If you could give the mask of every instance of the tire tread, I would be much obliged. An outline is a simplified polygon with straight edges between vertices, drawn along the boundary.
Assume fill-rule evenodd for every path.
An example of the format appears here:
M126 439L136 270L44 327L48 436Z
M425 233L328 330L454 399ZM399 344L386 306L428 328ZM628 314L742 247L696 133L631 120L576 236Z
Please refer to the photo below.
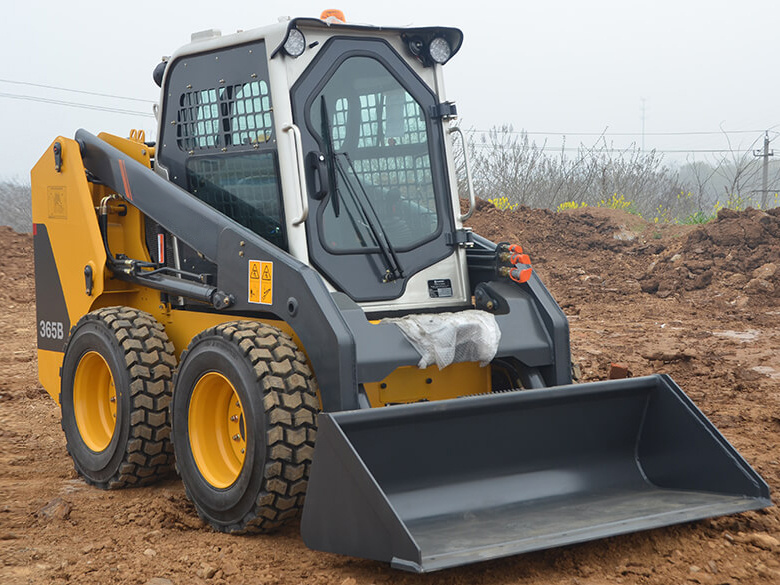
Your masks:
M272 532L301 513L316 435L316 414L320 408L316 392L316 382L304 354L299 350L291 337L276 327L255 321L236 321L221 324L204 331L192 340L190 347L205 338L218 336L235 346L249 362L255 374L257 391L264 393L263 402L267 424L266 432L268 444L263 472L264 476L263 487L255 500L253 508L239 523L227 526L212 524L215 529L225 532ZM188 352L182 353L182 363ZM205 515L199 512L202 518L208 521Z
M89 479L74 458L75 469L89 483L103 489L116 489L129 486L150 484L168 475L173 470L174 454L170 438L170 420L169 407L172 389L172 371L176 363L174 346L168 338L162 325L147 313L131 307L107 307L90 312L81 318L71 333L86 321L100 322L111 331L118 345L124 353L125 362L130 379L129 387L131 407L129 437L124 449L125 455L115 474L104 482L96 482Z

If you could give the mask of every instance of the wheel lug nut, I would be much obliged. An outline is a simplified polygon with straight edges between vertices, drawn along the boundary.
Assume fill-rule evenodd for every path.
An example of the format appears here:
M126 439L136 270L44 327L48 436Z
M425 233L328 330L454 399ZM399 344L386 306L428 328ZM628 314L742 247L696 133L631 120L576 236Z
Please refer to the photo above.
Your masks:
M237 422L239 419L238 415L232 415L230 418L231 421L233 422Z
M234 434L236 435L233 435L232 439L237 442L240 440L240 435L238 434Z
M110 399L111 404L116 402L116 397L112 396Z

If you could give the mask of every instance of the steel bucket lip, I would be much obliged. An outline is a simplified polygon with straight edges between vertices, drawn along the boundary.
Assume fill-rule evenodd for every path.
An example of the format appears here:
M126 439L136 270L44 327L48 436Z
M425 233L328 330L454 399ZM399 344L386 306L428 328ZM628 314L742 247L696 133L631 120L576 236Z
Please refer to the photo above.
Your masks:
M420 564L393 559L390 564L398 569L421 573L431 572L465 565L480 561L500 558L589 542L605 538L703 520L709 518L761 509L773 505L769 498L760 498L731 496L722 498L722 501L686 509L674 510L646 517L620 520L549 535L520 538L499 543L439 553L425 553L425 547L421 547ZM416 533L411 529L411 533L414 538Z

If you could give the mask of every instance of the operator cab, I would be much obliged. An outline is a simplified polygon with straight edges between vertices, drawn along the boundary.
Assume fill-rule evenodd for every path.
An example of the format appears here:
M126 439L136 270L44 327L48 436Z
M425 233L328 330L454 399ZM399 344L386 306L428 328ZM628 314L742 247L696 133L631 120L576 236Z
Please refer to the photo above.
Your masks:
M274 26L224 37L214 34L185 46L170 59L162 79L163 100L157 170L196 196L316 269L332 289L344 292L370 312L384 312L463 307L470 301L461 223L449 128L455 107L442 96L441 67L461 46L462 32L447 28L389 29L313 19L293 19ZM216 271L215 267L176 241L185 270Z

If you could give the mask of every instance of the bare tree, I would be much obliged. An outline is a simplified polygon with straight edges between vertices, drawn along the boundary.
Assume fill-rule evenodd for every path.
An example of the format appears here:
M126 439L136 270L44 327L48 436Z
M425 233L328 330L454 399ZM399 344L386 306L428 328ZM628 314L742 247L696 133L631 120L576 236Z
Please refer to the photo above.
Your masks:
M763 191L762 163L753 154L753 149L762 138L758 136L748 149L735 147L725 129L723 133L727 148L725 154L698 160L689 156L686 164L679 169L682 179L689 192L694 193L698 210L712 210L718 202L722 205L738 209L761 205L762 197L756 195ZM780 190L780 161L769 160L769 189ZM777 199L770 195L767 199L769 206L777 205Z
M11 227L16 231L22 233L31 232L32 228L31 195L30 185L17 180L5 180L0 183L0 225L6 225Z
M634 145L624 150L614 149L602 136L592 146L580 145L573 157L568 156L565 142L560 151L549 151L545 142L536 145L525 132L514 132L511 126L505 125L492 129L477 140L472 138L468 143L472 149L475 190L479 196L488 199L506 197L508 202L537 207L555 208L565 202L572 201L594 205L615 195L621 195L632 204L632 210L639 212L651 212L661 203L668 204L681 192L675 174L663 164L662 157L654 151L643 152Z
M716 190L713 183L720 170L724 162L722 158L709 163L701 161L697 161L694 157L690 156L686 158L686 163L679 171L682 176L684 176L683 183L686 185L687 193L691 193L697 209L702 210L712 206L715 202L714 194Z
M745 151L738 151L734 150L729 135L724 130L724 136L728 144L730 161L731 165L720 165L719 172L724 177L730 180L729 184L725 189L725 194L728 199L738 198L740 200L746 199L750 186L756 182L760 172L760 166L756 164L756 160L752 155L752 149L756 144L758 139L754 140L749 150Z
M471 154L474 186L477 195L485 199L506 198L507 203L555 209L566 201L590 205L619 204L649 220L672 221L702 221L712 216L718 200L721 206L740 208L758 204L754 195L761 187L761 166L753 156L751 149L736 149L725 131L724 135L728 148L725 155L702 161L690 156L684 165L678 167L665 164L662 155L656 151L641 150L635 144L623 149L616 149L603 134L590 145L581 144L573 153L564 140L560 150L549 149L546 142L537 145L524 131L515 132L510 124L492 128L488 133L467 132L466 145ZM771 174L769 184L780 189L780 161L770 161ZM459 181L464 181L462 152L457 152ZM777 198L772 198L771 204L777 205Z

